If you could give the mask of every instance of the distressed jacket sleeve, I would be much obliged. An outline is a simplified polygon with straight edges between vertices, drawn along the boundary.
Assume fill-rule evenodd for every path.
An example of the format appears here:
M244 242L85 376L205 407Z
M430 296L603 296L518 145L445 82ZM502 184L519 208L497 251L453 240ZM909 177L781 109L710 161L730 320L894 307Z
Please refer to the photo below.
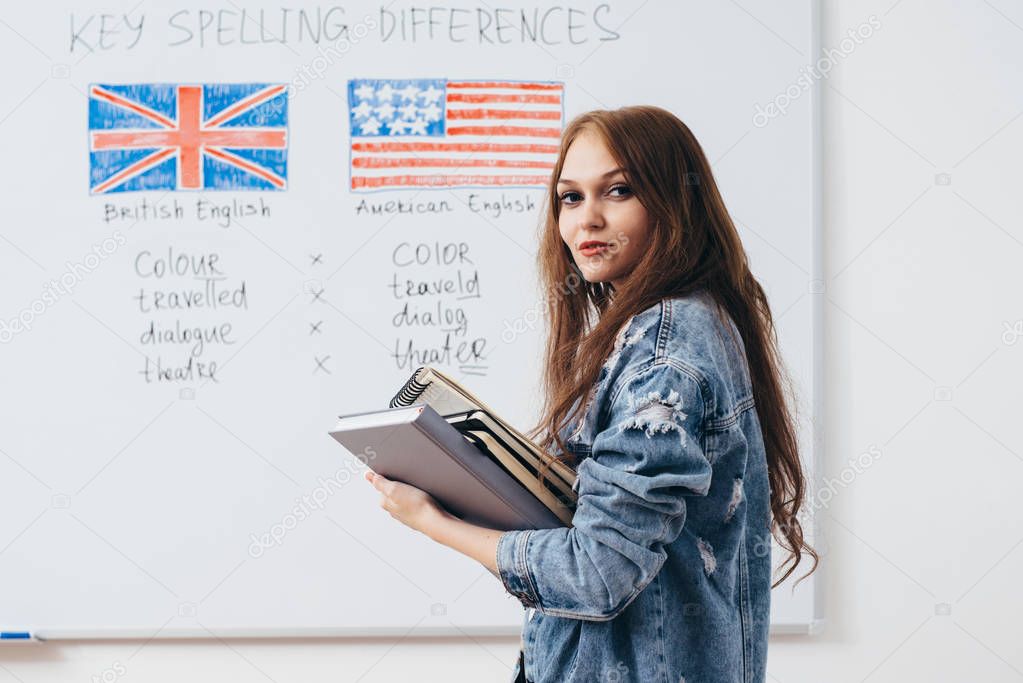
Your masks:
M503 586L525 606L553 616L602 621L614 618L650 583L666 559L664 547L680 536L686 517L686 496L707 495L713 471L701 448L704 414L704 399L699 381L688 372L672 364L657 364L626 378L612 398L607 426L594 437L591 457L584 459L578 467L578 501L572 528L508 531L502 534L497 545L497 566Z

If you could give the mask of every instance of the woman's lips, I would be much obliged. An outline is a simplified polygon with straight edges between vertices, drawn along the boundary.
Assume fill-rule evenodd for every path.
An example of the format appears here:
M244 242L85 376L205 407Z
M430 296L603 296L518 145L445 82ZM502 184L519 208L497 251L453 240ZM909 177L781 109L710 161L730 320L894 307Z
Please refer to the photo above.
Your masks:
M591 241L592 242L586 242L580 249L580 253L587 257L593 256L601 253L610 246L606 243Z

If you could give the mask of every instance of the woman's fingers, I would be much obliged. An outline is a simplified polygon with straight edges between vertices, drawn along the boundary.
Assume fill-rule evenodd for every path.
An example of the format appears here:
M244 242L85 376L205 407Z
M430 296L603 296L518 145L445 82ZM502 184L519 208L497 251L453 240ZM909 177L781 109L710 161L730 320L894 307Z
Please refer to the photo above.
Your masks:
M395 483L383 476L368 469L365 476L374 487L381 491L389 494L393 493L393 489L395 488Z
M393 506L391 496L395 487L394 483L382 476L370 470L365 473L365 477L382 495L379 504L381 508L387 510L393 518L395 516L391 508Z
M415 528L415 523L408 520L418 519L429 505L430 500L427 494L416 488L400 482L390 480L383 476L368 469L364 474L365 479L371 483L382 495L378 506L385 510L395 519Z
M379 491L386 494L389 493L385 488L387 484L392 483L384 477L370 470L366 472L365 478Z

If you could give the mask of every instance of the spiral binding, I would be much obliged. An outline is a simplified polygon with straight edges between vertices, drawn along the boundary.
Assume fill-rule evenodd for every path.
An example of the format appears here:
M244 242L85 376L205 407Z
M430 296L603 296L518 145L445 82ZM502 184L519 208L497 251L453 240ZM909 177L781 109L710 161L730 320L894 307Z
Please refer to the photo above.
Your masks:
M398 393L391 400L389 404L389 408L404 407L413 405L420 397L430 384L417 381L419 374L427 368L424 366L417 369Z

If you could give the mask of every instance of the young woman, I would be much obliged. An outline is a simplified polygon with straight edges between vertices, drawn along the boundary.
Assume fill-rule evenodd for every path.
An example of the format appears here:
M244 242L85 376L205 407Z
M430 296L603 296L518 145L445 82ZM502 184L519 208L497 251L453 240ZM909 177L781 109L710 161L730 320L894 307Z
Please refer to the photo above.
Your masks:
M382 495L381 506L399 521L484 564L528 610L514 679L537 682L614 681L725 683L764 681L769 621L772 534L789 554L777 584L793 572L805 550L817 566L818 554L805 542L798 517L805 484L766 295L749 270L741 242L725 208L702 149L686 125L664 109L642 106L580 114L566 128L549 187L547 217L540 236L539 265L548 296L549 333L544 372L546 399L543 418L530 436L577 468L578 503L571 528L499 532L468 524L445 512L426 492L367 471L367 478Z

